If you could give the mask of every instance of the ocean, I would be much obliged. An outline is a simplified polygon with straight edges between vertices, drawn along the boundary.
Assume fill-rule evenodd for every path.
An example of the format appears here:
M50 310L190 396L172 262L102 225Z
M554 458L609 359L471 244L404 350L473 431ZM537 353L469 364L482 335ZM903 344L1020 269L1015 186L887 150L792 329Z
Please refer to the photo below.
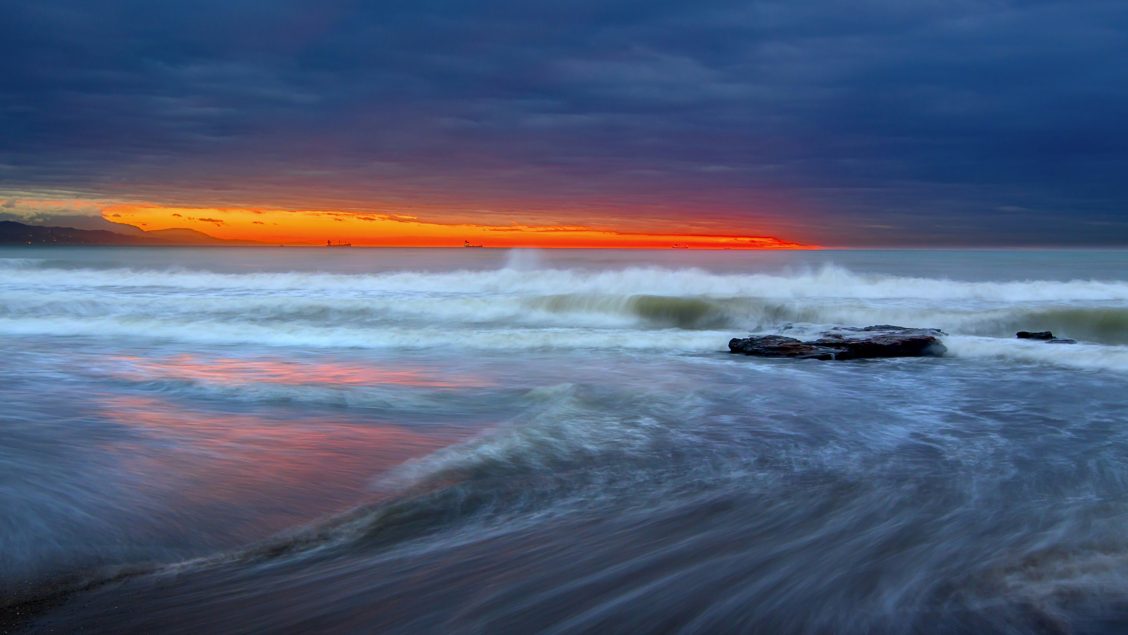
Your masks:
M0 248L0 631L47 632L667 633L1119 633L1128 626L1128 250L653 251L258 248ZM728 354L728 339L753 333L811 336L831 327L872 324L943 329L944 357L854 361L760 359ZM1016 340L1017 330L1050 330L1076 344Z

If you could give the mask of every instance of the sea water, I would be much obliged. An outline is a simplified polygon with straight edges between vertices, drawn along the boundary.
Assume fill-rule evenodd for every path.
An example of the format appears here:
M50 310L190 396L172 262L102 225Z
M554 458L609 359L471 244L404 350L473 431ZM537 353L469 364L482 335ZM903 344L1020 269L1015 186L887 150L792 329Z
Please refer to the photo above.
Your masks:
M35 632L249 632L275 629L419 633L578 632L1124 632L1128 624L1128 251L863 251L753 252L528 250L7 248L0 250L0 627ZM829 327L883 324L944 329L945 357L844 362L756 359L728 354L727 340L752 333L812 336ZM1076 345L1015 340L1016 330L1052 330Z

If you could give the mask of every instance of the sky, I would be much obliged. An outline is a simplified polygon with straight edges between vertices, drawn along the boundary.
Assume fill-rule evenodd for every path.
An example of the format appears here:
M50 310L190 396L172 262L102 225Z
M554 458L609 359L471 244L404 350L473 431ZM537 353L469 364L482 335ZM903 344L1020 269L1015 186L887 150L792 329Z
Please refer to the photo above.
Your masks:
M221 237L287 242L460 246L464 240L495 246L674 246L710 247L873 246L1099 246L1128 245L1128 2L1114 1L896 0L693 0L315 0L3 0L0 14L0 218L95 227L109 220L151 229L188 227Z

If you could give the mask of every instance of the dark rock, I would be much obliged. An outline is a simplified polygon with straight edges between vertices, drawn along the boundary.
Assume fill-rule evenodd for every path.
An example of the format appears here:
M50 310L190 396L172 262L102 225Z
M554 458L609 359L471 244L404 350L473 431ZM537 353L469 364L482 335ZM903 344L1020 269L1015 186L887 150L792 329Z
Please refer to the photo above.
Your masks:
M1052 332L1048 331L1036 332L1020 331L1015 334L1018 339L1027 339L1045 341L1046 343L1061 344L1075 344L1076 340L1065 338L1058 338L1054 336Z
M839 348L824 347L810 343L805 343L797 339L778 335L769 335L760 337L732 338L729 343L730 352L763 357L780 357L804 359L821 359L826 360L835 359L836 354L840 352Z
M878 325L862 328L840 328L824 333L821 338L805 342L794 338L776 335L733 338L729 343L730 352L763 357L832 360L844 360L901 357L941 356L947 351L938 337L944 333L936 329L918 329L886 325Z

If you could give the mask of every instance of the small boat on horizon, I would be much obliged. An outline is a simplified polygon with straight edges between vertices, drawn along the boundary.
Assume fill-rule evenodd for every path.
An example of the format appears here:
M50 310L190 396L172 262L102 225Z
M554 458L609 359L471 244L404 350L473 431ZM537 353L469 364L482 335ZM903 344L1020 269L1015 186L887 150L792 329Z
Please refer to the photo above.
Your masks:
M464 240L464 244L463 247L466 248L483 248L483 244L471 244L468 240Z
M352 247L351 243L345 242L347 243L334 243L330 240L327 240L326 247Z

